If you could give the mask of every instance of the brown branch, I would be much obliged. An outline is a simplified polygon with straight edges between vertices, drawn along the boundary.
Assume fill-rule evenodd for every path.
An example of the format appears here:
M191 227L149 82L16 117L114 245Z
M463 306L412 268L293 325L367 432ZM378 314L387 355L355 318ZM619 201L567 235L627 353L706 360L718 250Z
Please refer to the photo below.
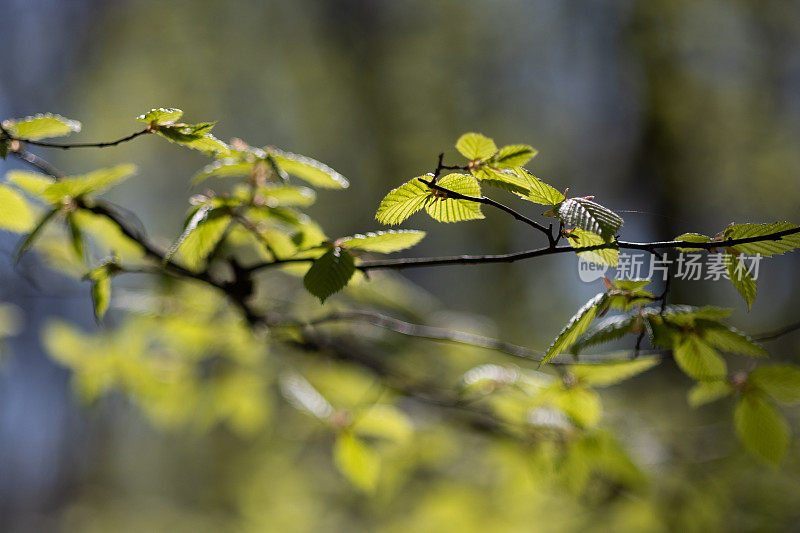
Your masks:
M17 137L10 135L7 130L3 131L4 135L11 140L26 144L44 147L61 149L65 150L75 148L101 148L115 146L132 140L142 135L152 133L153 130L149 127L133 133L125 137L112 141L107 142L85 143L58 143L45 141L41 141Z

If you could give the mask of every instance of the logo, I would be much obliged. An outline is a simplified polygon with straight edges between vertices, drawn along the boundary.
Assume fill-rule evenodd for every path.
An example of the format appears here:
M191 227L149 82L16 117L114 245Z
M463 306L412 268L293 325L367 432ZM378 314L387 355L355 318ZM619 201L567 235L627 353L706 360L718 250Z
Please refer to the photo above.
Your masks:
M579 278L584 282L589 283L604 277L609 267L606 265L601 265L584 259L580 257L578 259L578 270Z

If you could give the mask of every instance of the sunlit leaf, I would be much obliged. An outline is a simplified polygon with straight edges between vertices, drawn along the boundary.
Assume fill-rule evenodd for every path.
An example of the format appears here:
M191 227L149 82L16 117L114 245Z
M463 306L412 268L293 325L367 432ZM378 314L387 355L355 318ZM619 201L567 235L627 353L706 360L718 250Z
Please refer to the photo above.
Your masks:
M718 349L724 352L733 353L755 357L766 357L769 355L764 348L754 342L755 341L746 334L726 325L716 322L701 322L701 334L705 342Z
M330 296L345 287L355 271L354 257L340 248L334 247L313 262L311 267L306 274L303 281L306 288L310 293L319 298L322 303Z
M43 190L41 194L44 199L54 204L61 202L68 198L75 198L89 194L99 193L119 183L134 174L137 166L130 164L121 164L114 167L96 170L83 175L72 176L53 183Z
M756 392L747 392L742 395L735 409L734 420L737 436L748 451L772 464L777 465L785 454L789 441L789 427L785 420L772 405L767 402L762 395Z
M687 335L673 350L675 360L679 367L689 376L699 380L717 380L726 377L727 367L725 361L713 347L695 335Z
M430 202L431 196L429 187L419 179L416 178L392 190L382 200L375 217L379 222L389 225L395 225L400 223L423 208Z
M749 381L779 402L790 403L790 404L800 402L800 371L797 367L785 365L776 365L772 366L764 366L756 369L749 375Z
M312 158L275 149L271 149L269 153L274 159L274 160L284 171L301 179L316 187L325 188L343 189L349 187L349 183L346 178L328 166Z
M692 407L696 407L719 400L732 394L734 391L733 387L726 381L722 380L715 380L711 381L701 381L695 384L690 390L688 394L688 402Z
M492 159L492 166L496 166L500 168L515 168L524 166L537 154L537 150L528 145L520 144L516 145L511 145L503 146Z
M596 250L577 252L577 255L587 261L602 265L611 266L617 266L619 261L619 251L616 244L611 244L598 234L578 228L576 228L571 233L567 240L573 248L583 248L593 246L607 246Z
M53 184L55 180L52 177L37 173L19 170L12 170L6 173L7 181L25 192L35 197L39 197L49 185Z
M678 236L673 239L675 241L681 241L695 243L706 243L712 241L711 237L704 235L696 233L685 233ZM683 251L689 251L702 250L701 248L683 247L678 247L678 250Z
M36 220L35 213L24 196L9 186L4 184L0 184L0 230L9 231L15 233L25 233L30 231L36 226Z
M380 472L380 458L377 452L356 436L349 432L343 432L338 435L334 444L334 463L343 475L355 486L365 492L374 492L378 481Z
M180 119L183 114L182 110L174 108L157 108L149 110L150 111L141 115L136 118L137 121L144 122L151 124L168 124Z
M425 232L417 230L390 230L364 234L358 234L351 237L346 237L339 240L339 243L346 248L363 250L371 252L384 253L390 253L406 249L415 245L424 238Z
M566 200L563 194L551 186L545 183L526 170L521 169L521 173L525 177L530 192L526 195L522 196L522 198L538 204L554 206Z
M108 309L110 301L111 287L108 265L103 265L91 271L88 277L91 281L91 291L95 316L98 321L102 319Z
M224 213L210 210L207 206L203 206L190 217L181 235L170 249L166 257L167 261L177 250L187 267L193 270L199 270L205 263L206 258L214 249L224 234L231 220L230 216Z
M606 317L598 321L574 342L570 348L571 353L576 354L586 348L619 339L632 332L636 322L635 317L628 315L620 315Z
M425 210L434 219L441 222L455 222L480 219L484 219L479 203L467 200L449 198L433 194L434 198L426 204ZM450 174L438 180L438 185L453 192L470 197L481 197L480 185L475 178L469 175L459 174Z
M606 386L616 384L648 370L659 363L659 358L654 356L648 356L634 359L620 360L613 360L601 363L592 364L572 365L568 367L570 372L582 383L594 386Z
M80 122L66 118L56 114L45 113L18 119L9 120L4 122L4 126L13 135L25 139L36 140L46 138L64 136L74 132L78 132L82 129Z
M529 193L529 189L528 182L511 171L495 169L485 165L482 165L471 170L472 175L483 183L498 188L520 195L525 195Z
M400 444L407 442L413 434L413 430L410 419L401 411L392 405L378 404L354 415L354 423L352 429L359 436L385 439Z
M490 158L498 151L496 145L493 140L479 133L466 133L457 140L455 147L463 156L471 160L485 160Z
M226 158L214 162L207 165L198 173L193 177L193 184L197 184L210 177L234 177L247 176L252 172L255 162L241 161L236 159Z
M751 255L759 254L766 257L771 257L777 254L782 254L800 247L800 232L781 237L776 240L771 240L733 245L733 249L740 253ZM724 230L724 238L729 239L740 239L764 236L785 231L795 230L799 228L796 224L785 222L759 224L753 223L732 225Z
M573 316L565 327L559 334L549 348L541 362L542 366L559 354L563 352L587 330L597 314L600 306L603 304L607 297L606 293L600 293L590 300Z
M757 285L755 280L750 273L742 257L736 257L730 254L726 254L727 259L726 262L730 281L746 302L748 311L749 311L756 296L757 289Z

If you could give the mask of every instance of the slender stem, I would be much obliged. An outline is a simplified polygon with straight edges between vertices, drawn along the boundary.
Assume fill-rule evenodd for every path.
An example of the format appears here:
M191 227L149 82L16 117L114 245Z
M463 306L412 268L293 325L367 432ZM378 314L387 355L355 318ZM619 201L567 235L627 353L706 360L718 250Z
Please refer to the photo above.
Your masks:
M152 129L148 126L147 128L133 133L129 135L116 140L107 142L85 143L58 143L45 141L41 141L11 136L6 129L3 133L7 135L10 139L26 144L44 147L61 149L65 150L75 148L101 148L115 146L132 140L142 135L152 133Z
M799 321L772 331L763 333L752 336L753 339L757 341L766 341L773 340L795 331L800 330L800 321Z

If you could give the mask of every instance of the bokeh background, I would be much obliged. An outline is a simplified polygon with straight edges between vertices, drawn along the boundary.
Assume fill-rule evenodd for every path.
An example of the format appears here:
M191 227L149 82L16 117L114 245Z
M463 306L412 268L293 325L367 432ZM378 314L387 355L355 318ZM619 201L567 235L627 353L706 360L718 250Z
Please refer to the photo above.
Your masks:
M690 230L713 234L732 222L800 220L800 2L726 0L502 0L382 0L184 1L0 0L0 117L18 117L52 111L84 122L80 140L107 140L135 131L134 117L153 107L180 107L190 121L219 120L215 133L221 138L241 137L254 145L271 144L324 161L352 180L349 192L323 192L312 212L333 236L375 230L374 210L387 190L434 167L439 151L454 158L453 142L464 131L479 131L503 143L529 143L540 151L528 168L555 187L597 199L626 217L623 235L630 240L662 240ZM3 343L0 373L0 523L22 532L67 529L109 531L111 524L174 529L229 527L243 511L260 508L255 494L299 490L282 484L280 459L260 457L258 445L224 434L156 430L120 397L86 408L74 401L67 372L46 357L38 337L41 326L56 315L95 329L87 287L50 272L33 257L15 269L10 258L17 237L1 235L0 296L21 309L23 330ZM697 526L708 515L736 530L800 528L800 456L796 442L782 470L767 469L741 453L714 407L704 412L689 410L683 397L689 381L667 368L609 394L611 423L640 422L625 442L675 509L691 507ZM430 292L460 325L538 349L546 346L569 316L601 285L580 283L573 257L554 257L515 264L408 271L405 276ZM200 154L171 146L152 136L109 150L47 154L64 171L78 173L122 161L136 162L141 172L108 195L137 212L150 233L168 241L179 232L190 193L189 179L206 161ZM672 300L735 306L734 324L753 333L799 319L798 256L787 256L765 263L759 277L759 296L749 314L729 283L678 282ZM419 216L406 225L430 232L425 241L408 255L506 252L533 247L536 236L501 214L488 213L485 223L439 225ZM297 496L298 515L331 512L330 529L381 524L379 516L416 508L401 498L380 510L345 491L324 493L325 506ZM444 525L457 525L470 501L456 477L440 512ZM797 361L797 336L770 343L776 358ZM243 492L236 479L255 464L264 471L257 488ZM20 165L0 160L2 172ZM549 529L538 521L530 529Z

